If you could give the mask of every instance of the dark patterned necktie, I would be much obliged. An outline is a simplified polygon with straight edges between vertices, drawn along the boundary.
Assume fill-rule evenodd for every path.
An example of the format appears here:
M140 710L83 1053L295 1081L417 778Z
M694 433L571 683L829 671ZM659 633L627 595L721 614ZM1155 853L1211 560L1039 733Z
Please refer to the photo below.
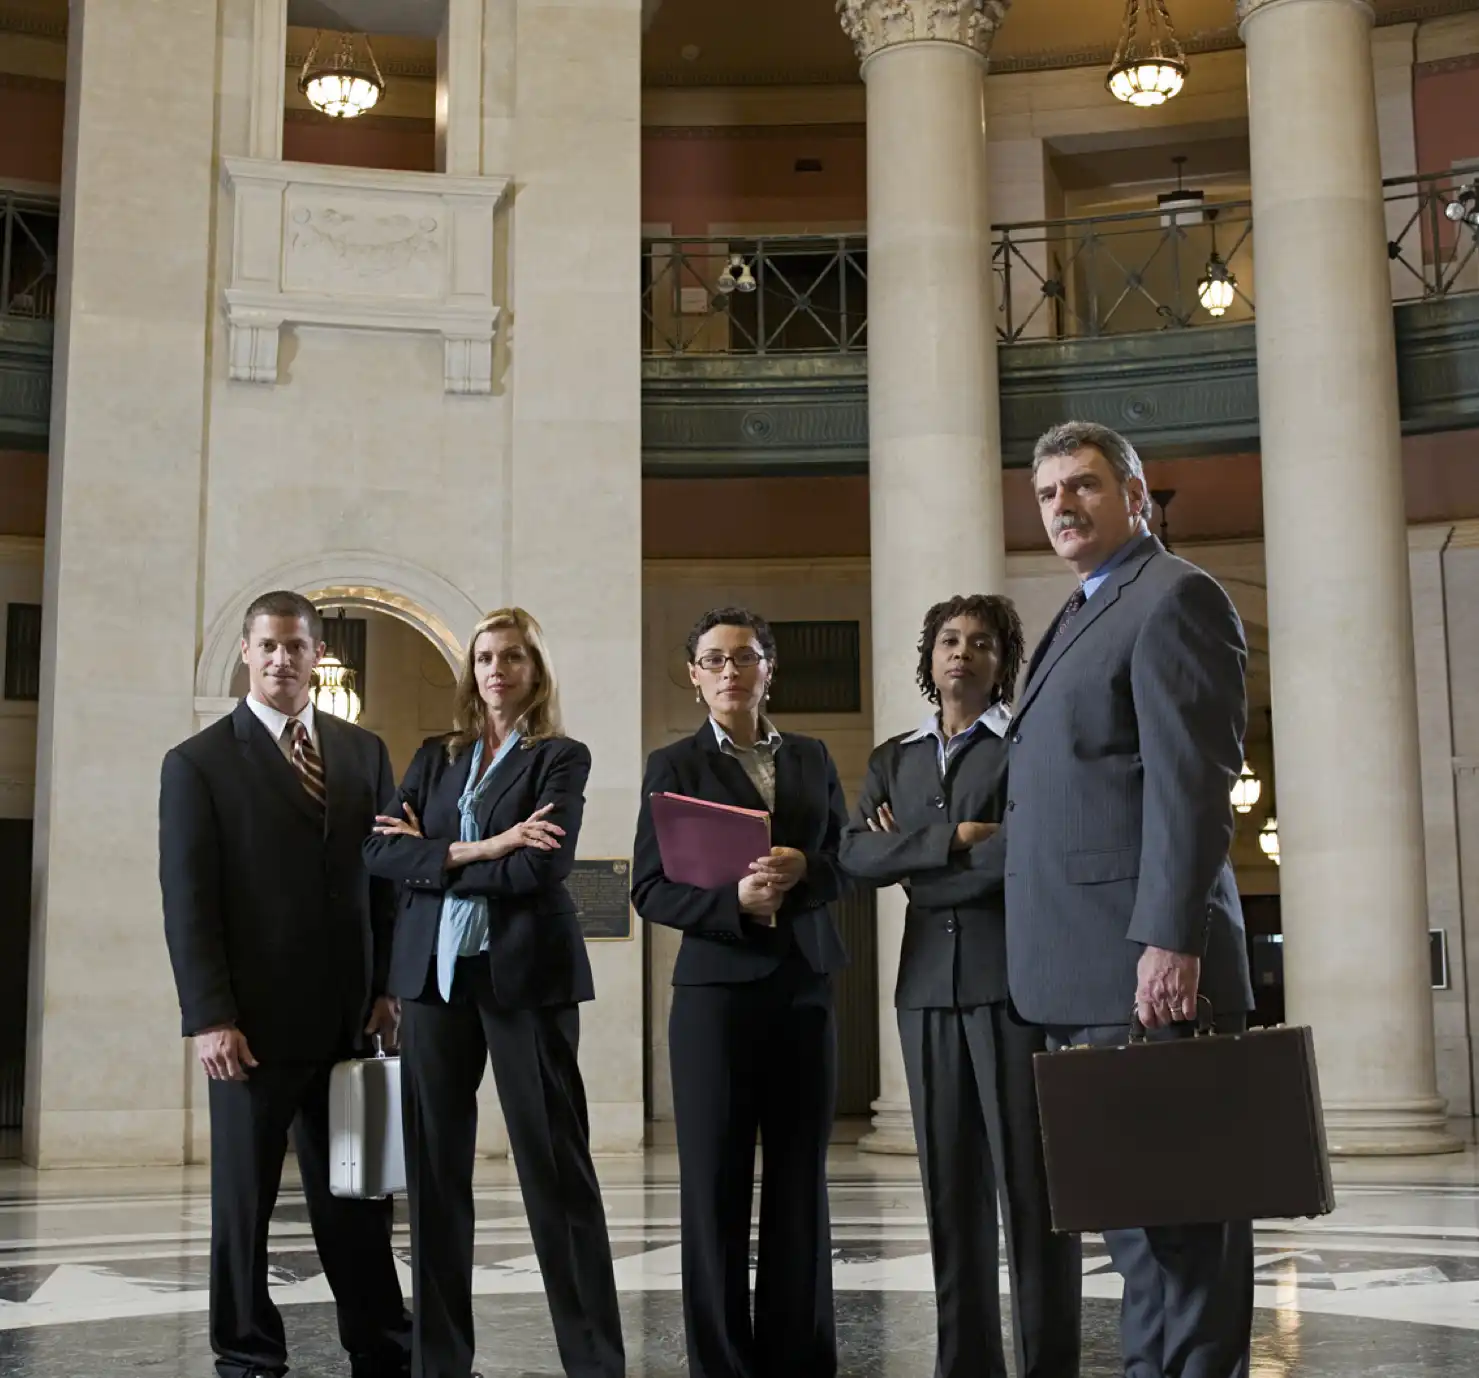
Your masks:
M1055 630L1053 639L1054 643L1061 639L1070 625L1084 606L1086 602L1086 596L1081 586L1074 591L1062 610Z
M305 725L299 720L294 719L290 724L291 738L291 760L305 790L320 810L326 807L326 790L322 759Z

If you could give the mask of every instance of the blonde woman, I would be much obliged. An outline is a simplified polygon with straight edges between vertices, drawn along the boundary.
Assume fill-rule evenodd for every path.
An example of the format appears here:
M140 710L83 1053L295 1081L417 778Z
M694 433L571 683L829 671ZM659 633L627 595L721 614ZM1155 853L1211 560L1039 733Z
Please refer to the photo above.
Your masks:
M472 1289L474 1227L473 1178L478 1090L486 1061L491 1061L563 1366L579 1378L620 1378L624 1357L607 1225L590 1154L585 1092L577 1063L580 1002L594 998L592 974L566 881L575 855L591 758L586 746L563 735L556 678L538 622L521 608L490 612L473 630L456 693L454 732L423 745L363 848L369 871L403 886L385 989L401 1000L401 1070L415 1297L413 1363L414 1378L469 1378L474 1352Z

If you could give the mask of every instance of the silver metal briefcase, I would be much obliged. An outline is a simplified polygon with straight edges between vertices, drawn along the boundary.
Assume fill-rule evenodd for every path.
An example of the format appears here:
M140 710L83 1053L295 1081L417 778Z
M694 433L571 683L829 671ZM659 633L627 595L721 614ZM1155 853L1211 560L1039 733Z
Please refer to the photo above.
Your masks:
M335 1197L357 1199L378 1199L404 1192L406 1184L400 1093L400 1058L385 1055L378 1035L376 1057L339 1062L331 1071L329 1094L330 1190Z

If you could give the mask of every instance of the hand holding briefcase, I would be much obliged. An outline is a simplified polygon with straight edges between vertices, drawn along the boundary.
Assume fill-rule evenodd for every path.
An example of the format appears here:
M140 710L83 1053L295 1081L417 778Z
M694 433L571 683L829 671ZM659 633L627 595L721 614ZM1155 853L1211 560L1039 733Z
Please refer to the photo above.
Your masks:
M1034 1063L1053 1229L1068 1232L1321 1215L1334 1209L1312 1034L1308 1027L1274 1027L1221 1036L1211 1031L1209 1018L1194 1037L1148 1041L1136 1021L1127 1046L1075 1047L1035 1055Z

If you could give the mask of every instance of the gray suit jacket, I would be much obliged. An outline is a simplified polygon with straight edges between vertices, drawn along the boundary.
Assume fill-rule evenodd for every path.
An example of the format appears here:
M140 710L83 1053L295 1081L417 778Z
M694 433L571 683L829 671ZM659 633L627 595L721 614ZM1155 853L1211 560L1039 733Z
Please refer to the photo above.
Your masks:
M1220 584L1146 535L1100 587L1056 642L1051 628L1036 651L1012 727L1005 874L1009 984L1018 1011L1036 1024L1080 1026L1127 1023L1132 1010L1138 958L1146 945L1202 956L1201 989L1220 1012L1246 1011L1253 1006L1241 910L1228 853L1234 827L1229 791L1243 761L1246 643L1237 613Z
M851 821L843 833L839 857L844 871L872 886L907 883L909 898L895 996L897 1008L971 1008L1007 998L1005 930L1002 890L1005 850L1000 833L970 849L952 853L949 848L957 823L964 821L999 822L1005 795L1007 744L983 727L958 751L942 781L935 740L906 742L907 733L881 744L871 755L866 781ZM901 831L895 833L872 833L866 820L888 801Z

